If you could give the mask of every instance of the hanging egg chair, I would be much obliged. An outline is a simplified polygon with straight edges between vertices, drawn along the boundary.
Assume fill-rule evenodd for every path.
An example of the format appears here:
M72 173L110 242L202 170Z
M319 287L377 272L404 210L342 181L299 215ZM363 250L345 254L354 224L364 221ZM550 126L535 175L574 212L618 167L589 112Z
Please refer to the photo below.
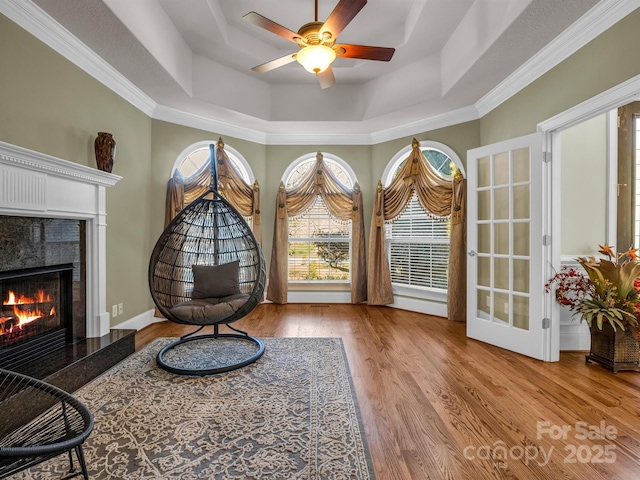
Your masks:
M265 352L262 341L228 325L249 314L262 300L266 280L265 263L260 246L242 215L219 194L214 147L210 145L211 181L208 190L185 208L168 224L156 244L149 264L149 285L152 298L158 309L167 319L176 323L197 326L196 330L165 346L158 354L156 360L160 367L173 373L187 375L208 375L230 371L255 362ZM206 326L213 326L214 333L195 335ZM234 333L220 333L220 325L225 325Z

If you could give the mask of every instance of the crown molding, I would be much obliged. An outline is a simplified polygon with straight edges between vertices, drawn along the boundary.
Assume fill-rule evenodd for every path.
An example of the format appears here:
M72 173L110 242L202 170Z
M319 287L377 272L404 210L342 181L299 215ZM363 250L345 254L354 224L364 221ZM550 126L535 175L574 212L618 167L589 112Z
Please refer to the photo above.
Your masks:
M297 133L288 134L273 133L267 134L267 145L360 145L370 145L372 142L371 135L367 133ZM318 127L313 130L321 130L322 127Z
M154 110L152 116L153 119L164 121L198 129L205 130L221 135L225 135L265 145L267 142L267 134L261 131L239 126L230 123L199 115L194 114L170 107L164 106L158 104Z
M352 134L348 133L270 133L254 129L243 127L204 116L194 114L170 107L158 105L153 113L153 119L213 132L219 135L224 135L265 145L368 145L372 144L371 135L367 133ZM313 125L312 130L317 131L322 130L322 126L317 122L311 122Z
M640 7L640 2L636 0L606 0L597 4L583 16L525 63L478 101L475 104L480 116L484 116L557 65L636 9Z
M154 101L63 27L39 7L30 1L18 0L0 0L0 12L61 55L80 68L147 115L151 116L156 105Z
M378 131L371 134L372 144L376 144L429 131L470 121L476 120L480 118L476 107L472 105L447 112L400 126Z

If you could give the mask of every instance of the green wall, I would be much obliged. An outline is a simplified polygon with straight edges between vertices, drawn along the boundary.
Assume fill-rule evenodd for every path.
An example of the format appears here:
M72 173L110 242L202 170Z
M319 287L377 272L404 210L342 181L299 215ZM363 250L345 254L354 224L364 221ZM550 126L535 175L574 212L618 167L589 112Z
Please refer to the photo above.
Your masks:
M95 167L93 143L98 131L112 132L117 143L117 152L113 173L124 177L116 186L107 189L107 306L124 303L124 315L111 320L115 324L152 308L146 281L151 242L149 233L153 208L151 202L152 186L149 180L151 169L151 139L152 121L144 114L5 17L0 14L0 141L20 146L84 165Z
M637 9L612 27L482 118L480 124L481 141L484 145L536 132L538 124L631 78L640 74L640 48L638 48L638 27L640 23L640 9Z

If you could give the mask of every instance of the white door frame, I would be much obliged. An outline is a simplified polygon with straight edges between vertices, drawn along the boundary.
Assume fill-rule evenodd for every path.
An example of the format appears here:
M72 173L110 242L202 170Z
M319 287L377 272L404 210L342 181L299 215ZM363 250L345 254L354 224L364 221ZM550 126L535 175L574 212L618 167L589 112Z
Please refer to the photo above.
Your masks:
M550 188L544 195L545 201L549 202L548 207L543 210L547 213L543 218L543 230L549 232L551 239L551 247L548 258L544 259L544 271L545 278L550 278L554 271L559 271L561 267L561 253L560 182L560 163L559 132L629 103L640 100L640 74L559 114L538 124L537 131L543 134L543 152L550 152L552 160L550 172L550 178L543 182L544 188ZM547 331L551 337L546 344L550 348L545 357L553 361L558 360L560 343L560 307L550 294L545 294L544 316L550 319L550 327Z

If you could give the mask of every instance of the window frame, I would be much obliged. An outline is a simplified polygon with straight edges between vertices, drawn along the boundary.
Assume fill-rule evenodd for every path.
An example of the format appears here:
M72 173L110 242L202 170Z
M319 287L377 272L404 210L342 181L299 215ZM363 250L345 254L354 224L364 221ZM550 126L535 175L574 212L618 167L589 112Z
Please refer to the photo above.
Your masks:
M235 149L225 143L224 149L231 161L235 161L240 166L239 171L241 177L251 186L256 180L251 167L245 158ZM218 141L210 140L204 140L190 145L181 151L174 163L171 172L170 177L173 176L174 172L179 169L188 156L192 155L196 150L209 149L210 145L216 145ZM185 177L186 181L189 177Z
M638 237L636 227L639 217L636 204L637 200L637 184L638 178L636 153L639 147L637 138L638 124L640 120L640 101L635 101L621 106L614 112L617 117L617 152L609 152L617 155L615 179L610 180L609 190L614 192L616 209L615 237L615 242L608 241L608 244L616 244L618 252L626 251L629 247L638 248L637 241Z
M412 297L416 297L427 300L446 301L447 295L447 289L438 289L431 287L403 284L392 282L392 288L394 295L398 295ZM412 146L408 145L396 153L387 164L382 176L382 183L386 187L390 184L397 169L412 151ZM457 169L465 176L464 166L456 153L448 146L439 142L431 141L420 141L420 150L435 150L440 152L447 156L454 164ZM412 243L417 243L419 240L412 241L412 239L400 239L403 241L394 241L388 236L390 225L385 225L385 248L388 262L391 268L390 249L391 243L399 243L403 244ZM450 238L449 236L447 242L434 241L429 243L438 244L446 243L450 245Z
M317 152L313 153L308 153L299 157L289 165L282 176L281 180L286 186L289 178L294 171L298 168L300 164L306 163L308 161L315 161ZM344 170L354 185L357 181L355 173L349 164L339 157L330 153L321 152L324 159L322 160L336 163Z
M353 224L350 222L348 237L322 237L328 241L335 241L348 243L349 249L349 267L348 279L342 280L331 280L327 279L317 280L310 279L306 280L291 280L289 273L290 264L289 261L290 257L287 254L287 283L298 287L306 285L351 285L352 281L352 262L353 250L352 246L353 230ZM323 160L327 163L335 163L341 168L351 181L352 186L344 185L348 188L353 188L357 181L354 171L349 164L339 157L329 153L322 152ZM290 164L285 171L281 179L285 186L286 186L291 176L300 165L310 161L315 161L317 153L313 152L299 157ZM292 242L295 243L310 243L318 240L318 237L294 237L293 240L288 231L288 249ZM310 207L311 209L315 204L315 200ZM340 222L339 219L334 221Z

